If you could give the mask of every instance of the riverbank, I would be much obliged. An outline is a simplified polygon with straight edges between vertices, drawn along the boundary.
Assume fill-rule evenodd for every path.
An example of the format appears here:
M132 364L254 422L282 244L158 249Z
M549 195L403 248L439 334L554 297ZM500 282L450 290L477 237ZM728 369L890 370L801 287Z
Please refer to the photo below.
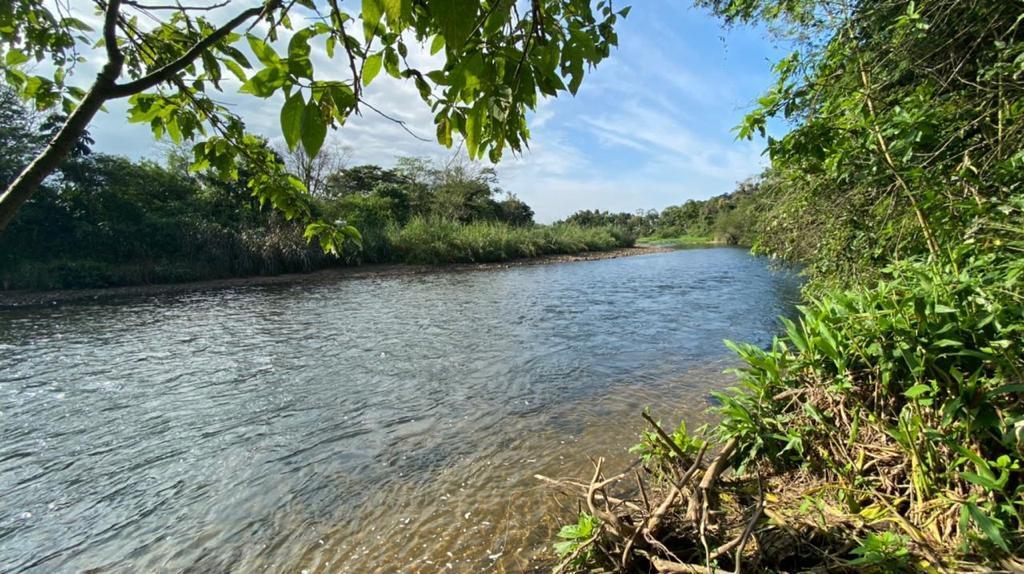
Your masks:
M982 255L965 251L947 266L916 259L893 265L877 283L806 295L796 321L783 320L784 330L772 343L727 343L744 363L731 390L712 393L721 422L704 432L688 433L685 423L675 428L645 417L650 428L638 448L648 472L644 477L596 462L586 478L578 481L549 480L581 497L586 511L566 519L575 527L561 532L564 563L556 572L583 572L605 564L608 555L625 572L669 572L817 570L888 572L1024 572L1019 505L1024 489L1021 479L1024 427L1019 339L1022 293L1018 240Z
M382 277L431 273L489 270L528 266L602 260L670 252L671 248L652 245L644 245L597 252L589 252L567 255L551 255L489 263L459 263L442 265L372 264L355 267L336 267L305 273L292 273L276 275L243 277L176 283L170 283L87 289L68 289L45 291L21 290L0 291L0 307L34 306L120 297L154 296L202 290L225 289L255 286L328 281L346 278Z

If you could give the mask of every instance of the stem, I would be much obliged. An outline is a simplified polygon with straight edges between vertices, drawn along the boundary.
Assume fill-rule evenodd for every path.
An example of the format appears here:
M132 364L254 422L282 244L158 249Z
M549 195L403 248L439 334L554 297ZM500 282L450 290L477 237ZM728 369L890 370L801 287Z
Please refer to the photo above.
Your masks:
M890 153L889 148L877 124L877 118L871 94L869 78L863 62L858 53L858 63L860 67L860 74L864 90L865 99L871 119L871 129L878 143L887 167L908 199L924 234L929 251L934 257L941 252L925 216L918 203L912 191L900 173Z

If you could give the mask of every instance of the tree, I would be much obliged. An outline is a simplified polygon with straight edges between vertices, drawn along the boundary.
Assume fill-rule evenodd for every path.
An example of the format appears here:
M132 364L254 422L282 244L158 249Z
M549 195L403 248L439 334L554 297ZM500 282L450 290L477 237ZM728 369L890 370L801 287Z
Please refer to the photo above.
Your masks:
M329 143L315 155L311 155L301 146L290 149L278 149L279 153L283 156L286 167L301 181L311 195L322 198L328 196L330 191L332 178L342 172L351 154L351 149L335 143Z
M5 183L11 181L17 174L20 169L44 142L36 130L38 122L37 115L26 107L15 92L9 88L0 86L0 152L0 181Z
M514 226L529 226L534 224L534 211L530 206L513 194L509 193L507 197L503 200L498 202L499 210L500 214L499 219Z
M407 179L396 170L383 168L376 165L361 165L337 171L330 176L327 183L330 195L337 197L355 194L367 195L380 185L402 185L407 183Z
M317 156L329 127L340 125L362 108L374 109L361 90L383 72L414 83L423 101L434 111L438 142L450 147L456 134L463 138L470 157L498 160L506 147L519 152L527 138L526 111L535 107L539 95L553 96L578 90L586 69L606 58L617 40L613 24L629 10L613 11L610 0L533 0L523 13L512 0L364 0L357 11L339 1L267 0L244 10L229 2L147 4L136 0L94 0L104 19L98 32L77 17L70 3L41 0L13 0L0 4L0 32L5 80L42 111L61 106L69 116L57 135L9 185L0 197L0 231L69 153L101 107L111 100L128 99L130 121L148 123L157 137L194 142L194 168L214 170L227 179L236 176L240 157L261 169L251 180L252 192L290 217L311 218L308 192L299 179L286 173L278 157L246 132L243 120L210 95L225 88L225 70L242 82L240 91L258 98L285 95L280 115L282 133L290 150L300 145L311 156ZM101 45L106 61L88 86L76 84L74 71L81 55ZM348 78L330 78L313 64L313 44L347 64ZM411 66L407 57L412 44L429 45L431 54L443 52L443 66L425 71ZM312 222L306 231L329 250L354 231ZM32 69L53 69L52 74L32 75ZM34 60L49 66L26 67Z
M822 0L698 0L731 23L755 22L789 39L792 51L775 65L776 80L737 129L740 137L765 136L771 118L792 124L786 135L767 140L773 170L761 187L772 192L773 202L757 247L785 259L813 261L813 271L850 280L863 273L924 252L935 261L949 261L950 252L971 241L969 232L1020 191L1024 168L1020 150L1024 148L1024 85L1021 74L1024 48L1020 3L1001 0L879 0L839 3Z

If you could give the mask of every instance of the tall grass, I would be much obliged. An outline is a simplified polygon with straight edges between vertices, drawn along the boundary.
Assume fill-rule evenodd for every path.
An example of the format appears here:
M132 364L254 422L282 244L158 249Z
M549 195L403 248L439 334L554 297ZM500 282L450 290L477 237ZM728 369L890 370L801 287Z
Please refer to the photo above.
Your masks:
M604 251L633 245L635 237L611 227L583 227L566 224L547 226L516 227L504 223L487 221L464 224L443 219L415 217L405 227L389 229L388 240L396 260L414 264L478 263L502 261L546 255Z
M328 267L368 263L401 263L433 265L495 262L549 255L605 251L633 245L636 238L623 230L613 227L584 227L567 224L519 227L500 222L484 221L464 224L446 219L415 217L403 228L391 221L382 226L361 229L363 240L360 246L348 245L342 258L336 258L305 242L299 228L285 224L236 231L214 224L181 225L169 234L167 240L175 246L167 254L86 260L63 257L44 260L30 260L0 267L0 287L7 289L46 289L83 288L178 282L311 271Z
M172 283L234 277L268 275L312 271L339 264L339 260L306 243L300 227L284 223L237 231L209 222L182 222L162 235L162 252L121 253L98 252L92 259L64 255L50 258L28 258L0 264L0 286L4 289L38 289L95 288L147 284Z

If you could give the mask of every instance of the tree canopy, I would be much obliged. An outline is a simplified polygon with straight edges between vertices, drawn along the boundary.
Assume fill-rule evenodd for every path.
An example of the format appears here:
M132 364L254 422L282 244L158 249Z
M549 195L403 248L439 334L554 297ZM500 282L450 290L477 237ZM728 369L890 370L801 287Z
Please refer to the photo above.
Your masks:
M437 142L449 147L461 136L470 157L498 161L506 148L521 152L529 135L526 118L540 97L577 92L586 71L608 56L617 41L614 25L630 8L614 9L610 0L533 0L526 6L512 0L364 0L359 4L334 0L266 0L240 10L236 2L159 3L136 0L96 0L89 4L103 20L99 26L90 25L82 3L63 0L16 0L0 5L0 55L5 81L41 112L60 108L69 117L47 147L9 184L0 199L0 230L4 229L20 207L69 154L105 101L128 99L130 121L150 125L155 136L193 144L193 169L213 171L225 179L237 178L241 163L255 167L249 182L253 194L291 218L310 220L306 233L332 252L355 230L312 220L307 191L301 180L286 171L280 158L260 139L247 131L244 119L215 97L217 92L235 90L257 98L284 97L279 111L281 132L291 151L300 146L309 157L317 155L330 128L342 126L352 114L377 110L362 91L382 73L413 83L434 116ZM80 71L100 49L105 59L94 79L82 82ZM413 50L427 51L434 58L412 58ZM323 67L321 55L332 63Z

